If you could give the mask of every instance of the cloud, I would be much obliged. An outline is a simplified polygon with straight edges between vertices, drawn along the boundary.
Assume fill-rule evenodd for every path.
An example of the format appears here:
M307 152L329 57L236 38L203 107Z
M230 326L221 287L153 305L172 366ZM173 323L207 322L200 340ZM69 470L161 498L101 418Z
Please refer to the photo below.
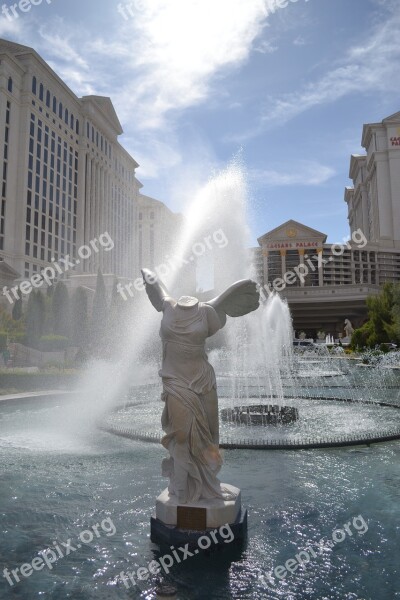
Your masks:
M273 45L271 41L269 40L263 40L261 43L254 48L254 51L263 54L270 54L276 52L278 49L278 47Z
M205 102L221 97L226 89L220 84L223 77L245 64L257 44L266 22L265 6L261 0L155 0L128 2L132 10L125 13L126 20L118 11L118 3L111 9L107 33L88 33L79 22L69 22L67 18L52 18L37 28L39 36L32 45L78 95L97 94L111 97L128 137L128 143L134 140L135 156L142 167L138 176L155 178L180 162L183 151L175 135L178 119L183 111ZM266 52L274 50L270 44L261 43L259 51ZM235 108L235 99L230 104ZM162 157L163 151L169 158ZM126 8L128 3L120 3Z
M127 78L120 91L126 106L139 112L141 116L138 127L142 129L155 129L164 126L167 115L173 111L182 110L205 101L211 92L214 79L241 65L248 59L254 42L262 31L265 14L263 4L258 0L217 0L153 0L149 0L135 13L135 17L123 23L120 41L116 48L101 41L96 44L98 53L103 49L107 54L124 56L136 76Z
M330 167L311 161L300 161L294 164L292 162L289 167L285 166L285 170L267 169L253 169L249 171L249 179L254 184L266 187L294 186L318 186L324 184L336 174L335 170Z
M16 19L10 20L5 17L0 16L0 37L7 36L5 37L17 35L21 32L21 21Z
M78 93L83 89L93 87L94 81L99 82L98 87L108 87L114 98L122 120L130 118L132 114L141 116L135 123L135 130L146 131L170 127L173 116L181 111L206 101L213 93L213 87L224 75L246 63L263 29L266 17L263 3L259 0L217 0L147 0L142 2L131 3L133 17L126 19L116 13L119 27L111 28L106 37L90 38L76 27L56 26L53 33L40 31L42 45L58 67L58 71L72 85L79 83ZM275 51L271 44L262 43L257 50L264 53ZM65 69L72 64L79 67L73 71ZM74 47L80 47L80 53L75 52ZM79 70L81 77L76 76Z
M231 137L230 139L239 142L252 138L277 125L281 126L308 110L326 104L331 104L346 96L357 93L362 94L385 92L394 93L393 82L400 79L400 47L398 36L400 25L400 4L380 3L390 9L389 16L368 32L364 43L352 46L345 54L335 68L327 72L318 79L293 92L276 97L269 97L265 103L268 108L264 110L258 125L247 131Z
M304 37L300 36L297 36L293 41L293 45L298 46L303 46L307 43Z
M63 20L58 18L53 21L52 33L50 33L42 26L39 31L42 43L42 47L50 53L52 57L66 63L73 64L75 67L88 72L89 68L88 62L76 51L71 43L72 32L66 35L65 32L65 24ZM57 33L57 30L61 30L62 33Z
M164 139L159 135L155 135L150 132L139 137L124 137L124 145L132 154L140 166L140 171L139 178L155 179L161 170L169 170L176 167L182 163L182 157L175 142L169 139Z

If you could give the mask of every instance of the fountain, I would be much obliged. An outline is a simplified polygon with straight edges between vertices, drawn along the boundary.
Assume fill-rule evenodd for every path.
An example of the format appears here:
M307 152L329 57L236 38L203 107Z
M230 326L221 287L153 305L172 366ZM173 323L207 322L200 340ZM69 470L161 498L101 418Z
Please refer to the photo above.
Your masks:
M305 349L300 356L293 353L293 330L288 304L276 294L272 294L261 303L260 309L240 319L229 319L217 347L210 352L210 361L216 369L220 402L221 426L220 444L221 448L290 449L335 446L348 446L400 438L400 412L381 398L360 397L347 360L329 353L328 346L334 338L327 336L327 344ZM214 275L213 291L201 292L205 302L238 278L254 276L247 257L249 242L246 211L247 193L244 171L239 161L234 161L230 166L207 184L195 198L188 212L188 225L177 245L180 253L187 256L196 240L211 238L214 231L223 229L228 244L222 249L211 249L205 257ZM130 400L126 401L103 422L102 426L110 432L136 439L159 442L161 438L157 406L150 400L158 394L154 386L132 386ZM133 354L140 348L140 342L148 333L143 323L152 319L144 307ZM167 286L174 287L183 284L178 272L173 272L167 278ZM268 406L277 406L283 418L267 417ZM338 385L347 390L343 397L335 392ZM138 410L140 414L140 428L132 426L138 422ZM254 418L245 418L245 412Z
M133 597L152 597L169 583L183 600L191 600L201 590L202 597L218 600L262 598L277 600L283 597L329 597L333 600L356 597L393 598L398 588L396 563L397 540L393 525L398 507L398 443L371 444L400 437L400 385L397 368L397 352L362 368L347 357L335 355L320 347L293 355L291 322L288 306L279 296L271 296L257 311L239 319L229 319L223 333L209 350L209 359L216 369L221 418L220 449L241 449L225 453L224 480L236 482L245 492L252 528L245 556L231 563L218 551L212 561L200 555L178 564L161 578L150 577L128 593ZM11 592L25 598L55 594L59 600L72 597L119 599L127 594L119 575L122 570L142 568L160 555L148 539L150 511L163 483L158 466L162 457L160 415L161 386L156 375L159 359L157 315L144 293L137 298L118 362L95 362L85 376L76 397L58 396L0 403L1 489L2 517L0 551L10 570L29 562L56 541L65 541L105 516L111 516L116 526L116 536L95 541L53 565L16 584ZM246 185L242 169L236 163L215 178L196 196L188 212L188 225L177 244L177 252L189 257L192 244L222 228L229 242L225 248L208 250L204 259L214 265L214 290L185 290L178 270L166 275L167 287L200 296L202 303L221 293L234 280L253 277L244 249L249 245L245 226ZM315 543L360 513L371 525L363 539L353 535L337 548L323 548L317 559L282 582L274 576L276 566L293 557L294 551ZM10 597L9 584L0 577L0 597ZM292 452L300 448L321 448L314 452ZM285 423L285 406L294 418Z

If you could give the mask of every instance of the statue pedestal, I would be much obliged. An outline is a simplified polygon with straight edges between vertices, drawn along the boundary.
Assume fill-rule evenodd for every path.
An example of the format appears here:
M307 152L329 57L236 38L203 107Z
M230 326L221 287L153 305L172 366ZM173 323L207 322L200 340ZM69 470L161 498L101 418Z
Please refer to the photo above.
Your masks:
M239 489L228 484L222 484L223 488L235 495L234 499L230 500L218 499L200 500L195 503L180 505L177 497L169 494L168 489L164 490L156 500L156 510L151 519L151 540L156 543L171 545L181 543L189 543L189 546L196 546L198 551L198 540L204 536L209 537L210 543L208 548L206 539L200 549L207 549L217 545L224 545L233 541L244 541L247 531L247 511L242 509L241 502L241 493Z

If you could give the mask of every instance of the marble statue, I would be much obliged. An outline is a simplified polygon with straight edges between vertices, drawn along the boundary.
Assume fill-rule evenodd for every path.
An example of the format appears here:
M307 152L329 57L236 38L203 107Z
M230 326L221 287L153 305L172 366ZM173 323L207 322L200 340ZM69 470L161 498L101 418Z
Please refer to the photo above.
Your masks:
M345 325L344 328L346 335L346 339L347 337L350 341L353 333L354 333L354 329L349 319L346 319L344 325Z
M193 503L205 499L230 499L230 491L220 483L217 475L222 465L222 460L219 448L219 426L218 403L215 374L205 352L205 340L225 326L228 316L239 317L257 309L259 305L259 294L256 283L250 280L242 280L232 285L223 293L211 301L201 302L195 297L183 296L175 300L155 274L147 269L142 269L146 291L153 306L159 312L163 312L160 333L162 341L162 366L159 374L162 378L163 388L162 398L164 405L161 422L165 434L161 442L171 455L163 461L163 475L169 478L168 493L176 497L179 504Z

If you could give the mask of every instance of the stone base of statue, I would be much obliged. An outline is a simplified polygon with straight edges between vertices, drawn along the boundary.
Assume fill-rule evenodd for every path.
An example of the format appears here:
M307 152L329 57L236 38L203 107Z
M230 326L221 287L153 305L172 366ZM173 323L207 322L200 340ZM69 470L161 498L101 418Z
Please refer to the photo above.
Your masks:
M200 500L195 503L180 505L177 497L169 494L168 489L164 490L156 500L156 510L151 519L151 542L168 545L187 544L191 547L195 547L195 554L199 553L200 549L207 550L217 546L223 546L233 542L243 543L247 536L247 511L241 507L241 493L239 489L228 484L221 484L225 489L235 496L233 500L216 499Z

